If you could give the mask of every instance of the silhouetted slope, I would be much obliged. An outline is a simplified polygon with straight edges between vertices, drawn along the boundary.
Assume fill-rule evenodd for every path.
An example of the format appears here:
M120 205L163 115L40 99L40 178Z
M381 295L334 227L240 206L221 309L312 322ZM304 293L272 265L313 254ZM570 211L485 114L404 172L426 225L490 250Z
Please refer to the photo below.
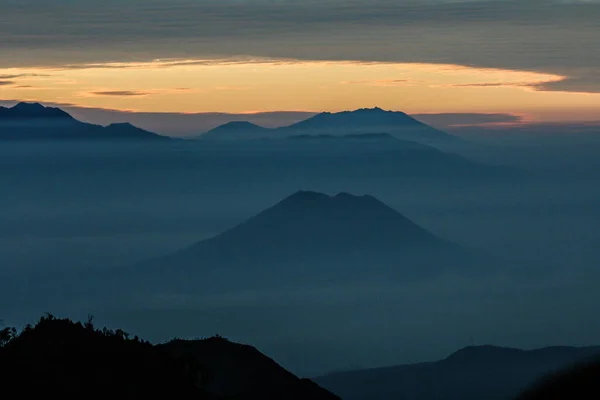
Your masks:
M0 107L0 140L102 140L169 140L169 138L146 131L127 123L113 124L106 127L84 123L75 119L59 108L46 107L36 103L20 103L11 108Z
M177 356L193 357L206 374L205 389L210 393L228 400L258 399L263 400L335 400L339 398L309 380L299 378L287 371L271 359L250 346L234 343L222 338L215 337L209 339L194 341L176 340L161 346Z
M515 400L581 400L596 399L600 398L600 357L596 357L593 361L591 360L583 362L575 366L547 375L541 379L535 384L521 393Z
M509 400L537 379L546 374L577 362L600 354L600 347L577 348L569 347L554 347L530 351L490 346L464 348L441 361L393 367L336 373L314 379L317 383L339 395L346 400L388 400L399 399L430 400L455 399L468 400Z
M262 127L258 125L245 121L233 121L217 127L201 135L200 138L206 140L251 140L264 138L270 136L272 129Z
M2 393L19 394L24 398L106 399L111 398L144 399L156 398L181 399L214 399L200 389L202 375L194 361L176 357L161 349L135 339L126 339L124 332L99 331L88 325L45 317L35 327L27 328L16 338L0 349L0 389Z

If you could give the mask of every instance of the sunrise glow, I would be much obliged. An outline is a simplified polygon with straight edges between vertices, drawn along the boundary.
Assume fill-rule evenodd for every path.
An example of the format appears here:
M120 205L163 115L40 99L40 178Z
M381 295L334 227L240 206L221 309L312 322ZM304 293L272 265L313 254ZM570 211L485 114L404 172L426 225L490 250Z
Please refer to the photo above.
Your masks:
M306 111L335 111L375 106L412 113L443 112L489 112L522 113L535 120L541 116L555 120L594 119L600 109L600 94L551 91L544 90L544 85L563 80L563 76L531 72L478 68L447 64L356 62L348 61L305 61L282 59L241 58L237 59L172 59L130 63L122 62L68 65L57 67L6 68L0 70L5 82L0 88L2 98L67 104L76 106L145 112L174 112L183 113L216 112L244 113L283 110Z

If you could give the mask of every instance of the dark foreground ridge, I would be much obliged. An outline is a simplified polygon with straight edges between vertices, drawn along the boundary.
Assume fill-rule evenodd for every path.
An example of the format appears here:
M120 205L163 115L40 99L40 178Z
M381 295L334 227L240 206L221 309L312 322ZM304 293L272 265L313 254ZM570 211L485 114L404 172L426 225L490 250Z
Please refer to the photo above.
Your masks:
M579 400L596 399L600 398L600 358L592 361L585 361L574 366L560 371L552 373L539 380L539 382L519 395L516 400Z
M190 342L178 340L162 345L155 346L119 330L96 329L90 321L84 324L47 316L42 318L35 327L27 327L19 334L7 328L0 333L0 375L1 388L4 393L21 393L26 398L104 398L151 399L155 398L176 399L238 400L275 400L284 399L339 400L339 398L308 380L298 378L252 347L233 343L220 337Z
M494 346L465 347L445 359L435 362L335 373L314 379L317 383L341 396L346 400L384 400L412 398L422 400L457 399L466 400L512 400L541 377L575 364L600 357L600 347L552 347L528 351ZM558 380L552 375L541 385L523 395L519 400L531 400L576 399L568 395L556 397L545 397L541 395L560 388L564 394L574 389L577 382L590 383L589 374L595 373L596 380L600 382L600 364L591 364L595 366L576 369L571 373L558 375Z
M173 354L180 357L192 357L203 370L210 371L210 376L206 379L205 389L209 392L225 399L300 400L335 400L339 398L307 379L301 379L284 369L274 361L251 346L235 343L220 337L214 337L209 339L193 341L176 340L161 346Z
M34 327L27 327L0 349L0 375L2 379L2 390L6 393L21 393L26 398L111 398L120 393L125 398L213 399L200 386L201 371L190 360L178 359L164 351L136 338L130 338L123 331L96 330L91 323L83 324L64 319L57 319L47 315Z

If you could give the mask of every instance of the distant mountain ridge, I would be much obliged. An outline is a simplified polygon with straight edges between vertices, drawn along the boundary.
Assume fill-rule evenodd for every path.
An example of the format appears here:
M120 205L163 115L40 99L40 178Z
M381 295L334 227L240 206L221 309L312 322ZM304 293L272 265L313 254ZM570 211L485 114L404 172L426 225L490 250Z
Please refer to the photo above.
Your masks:
M264 128L254 124L237 122L232 126L228 124L222 125L201 135L199 138L207 140L245 140L271 138L284 138L292 136L339 136L357 134L371 134L375 132L391 135L400 139L417 141L423 143L433 143L441 141L454 141L459 139L446 133L429 126L417 120L402 112L388 111L375 107L335 113L324 112L294 124L274 129Z
M244 140L252 140L270 137L274 131L274 129L262 127L247 121L232 121L219 126L202 135L202 139L213 140L237 141Z
M0 120L18 120L41 119L55 119L74 120L74 118L64 111L59 108L51 107L46 107L38 103L29 103L21 102L10 108L0 107Z
M551 372L562 369L576 363L600 357L600 347L551 347L533 350L524 350L492 346L473 346L462 349L439 361L390 367L334 373L316 378L317 383L339 395L345 400L388 400L408 398L423 400L455 399L468 400L511 400L541 377Z
M127 123L121 123L111 124L105 127L86 123L77 120L61 109L52 107L46 107L37 103L20 103L10 108L0 107L0 140L18 141L23 140L152 140L169 140L170 138L146 131Z

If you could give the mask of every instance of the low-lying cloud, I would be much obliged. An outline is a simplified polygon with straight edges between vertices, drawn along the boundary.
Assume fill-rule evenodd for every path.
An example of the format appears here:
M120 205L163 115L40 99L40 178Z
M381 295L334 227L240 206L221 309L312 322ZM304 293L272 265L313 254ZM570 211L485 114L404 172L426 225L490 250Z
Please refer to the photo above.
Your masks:
M507 124L523 123L523 116L513 114L491 113L438 113L436 114L419 114L411 115L415 118L420 121L433 126L441 128L448 128L460 126L475 126L493 124Z

